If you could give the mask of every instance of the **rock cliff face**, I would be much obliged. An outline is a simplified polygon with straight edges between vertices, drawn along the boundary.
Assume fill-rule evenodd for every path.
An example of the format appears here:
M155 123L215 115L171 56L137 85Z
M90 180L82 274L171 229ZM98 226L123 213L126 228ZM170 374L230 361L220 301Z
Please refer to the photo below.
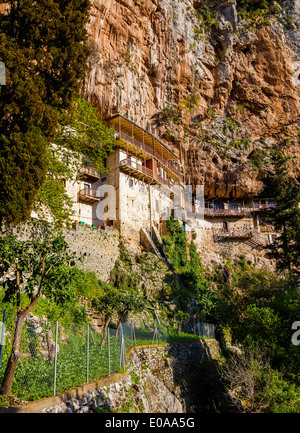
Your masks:
M300 64L300 0L283 1L261 14L247 15L235 0L216 1L168 0L94 0L88 29L91 52L84 92L99 108L104 118L118 112L144 127L151 125L153 133L170 143L176 151L188 176L187 181L196 184L206 183L206 193L211 196L236 197L257 194L263 190L268 171L268 165L265 159L268 150L279 147L289 154L299 154ZM290 163L290 177L299 178L299 158Z

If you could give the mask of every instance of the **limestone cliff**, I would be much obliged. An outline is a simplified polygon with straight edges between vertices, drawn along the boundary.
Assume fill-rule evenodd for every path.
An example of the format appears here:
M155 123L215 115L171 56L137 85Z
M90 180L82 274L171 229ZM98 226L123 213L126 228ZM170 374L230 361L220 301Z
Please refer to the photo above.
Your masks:
M205 183L207 195L223 197L253 195L262 191L268 172L268 165L265 157L269 148L279 147L287 153L299 155L300 65L300 0L270 2L269 11L247 15L238 4L248 2L205 0L94 0L88 29L91 52L87 77L84 86L84 92L99 108L101 114L106 117L119 112L144 127L151 125L153 133L170 143L180 157L185 170L189 175L186 180L194 184ZM300 167L299 158L290 163L290 175L297 179Z

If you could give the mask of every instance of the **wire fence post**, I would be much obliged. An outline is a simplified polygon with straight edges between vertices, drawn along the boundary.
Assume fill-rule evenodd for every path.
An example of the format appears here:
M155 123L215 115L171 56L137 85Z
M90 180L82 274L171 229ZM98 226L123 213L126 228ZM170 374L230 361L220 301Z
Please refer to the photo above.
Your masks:
M108 366L109 376L110 374L110 328L107 329L108 343Z
M131 345L133 348L134 343L133 338L133 319L131 319L131 324L130 328L131 332Z
M120 347L120 353L119 368L121 368L122 362L122 353L123 347L122 342L121 329L122 325L120 325L119 333Z
M89 383L89 325L87 325L87 383Z
M158 344L158 332L156 322L156 318L155 320L155 324L153 336L152 343L153 345L155 340L156 344Z
M134 322L132 322L133 328L133 332L134 342L134 346L136 346L136 338L135 329Z
M57 349L58 331L58 321L56 321L56 328L55 345L55 357L54 374L54 385L53 394L55 397L56 393L56 383L57 365Z
M125 345L124 341L123 328L121 323L120 328L120 333L119 331L120 340L120 357L119 368L123 367L124 371L125 369Z
M122 336L123 352L123 367L125 371L126 354L125 340L124 337L123 326L122 328Z
M4 342L5 330L6 314L6 310L4 310L3 315L2 329L1 334L0 354L0 372L1 370L2 358Z

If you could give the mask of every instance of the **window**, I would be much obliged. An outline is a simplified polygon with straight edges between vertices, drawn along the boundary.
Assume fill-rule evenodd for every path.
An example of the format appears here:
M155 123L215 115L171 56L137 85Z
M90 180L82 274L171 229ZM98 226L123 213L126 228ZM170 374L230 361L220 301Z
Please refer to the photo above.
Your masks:
M132 188L133 188L133 179L129 179L129 187Z
M231 205L232 210L233 209L236 209L237 211L238 207L237 205Z
M156 211L158 214L159 210L159 202L156 198Z
M140 188L140 192L143 193L144 193L144 184L141 184Z

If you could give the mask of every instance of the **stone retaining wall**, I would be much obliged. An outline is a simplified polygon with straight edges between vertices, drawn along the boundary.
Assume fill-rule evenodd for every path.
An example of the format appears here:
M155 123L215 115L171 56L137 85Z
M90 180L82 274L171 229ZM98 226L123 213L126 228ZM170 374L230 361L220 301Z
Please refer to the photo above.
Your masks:
M192 343L173 345L142 346L132 349L127 353L128 369L124 374L116 374L93 383L74 388L60 395L43 399L37 402L26 404L17 408L10 408L5 411L12 412L72 413L114 412L135 413L182 413L199 411L193 400L192 383L196 383L198 391L198 382L203 380L204 375L210 374L215 365L221 358L219 345L216 340L211 339ZM199 371L199 365L204 371ZM202 391L200 386L199 391L202 396ZM208 388L212 387L211 381Z
M107 281L119 255L119 231L108 227L104 230L74 223L71 228L65 228L61 231L69 245L70 250L76 252L79 256L86 252L86 256L82 264L78 262L78 267L88 271L95 272L98 278L103 281ZM14 231L17 235L19 239L24 240L32 239L33 237L42 238L46 235L51 227L47 227L41 222L36 219L31 222L18 226Z

